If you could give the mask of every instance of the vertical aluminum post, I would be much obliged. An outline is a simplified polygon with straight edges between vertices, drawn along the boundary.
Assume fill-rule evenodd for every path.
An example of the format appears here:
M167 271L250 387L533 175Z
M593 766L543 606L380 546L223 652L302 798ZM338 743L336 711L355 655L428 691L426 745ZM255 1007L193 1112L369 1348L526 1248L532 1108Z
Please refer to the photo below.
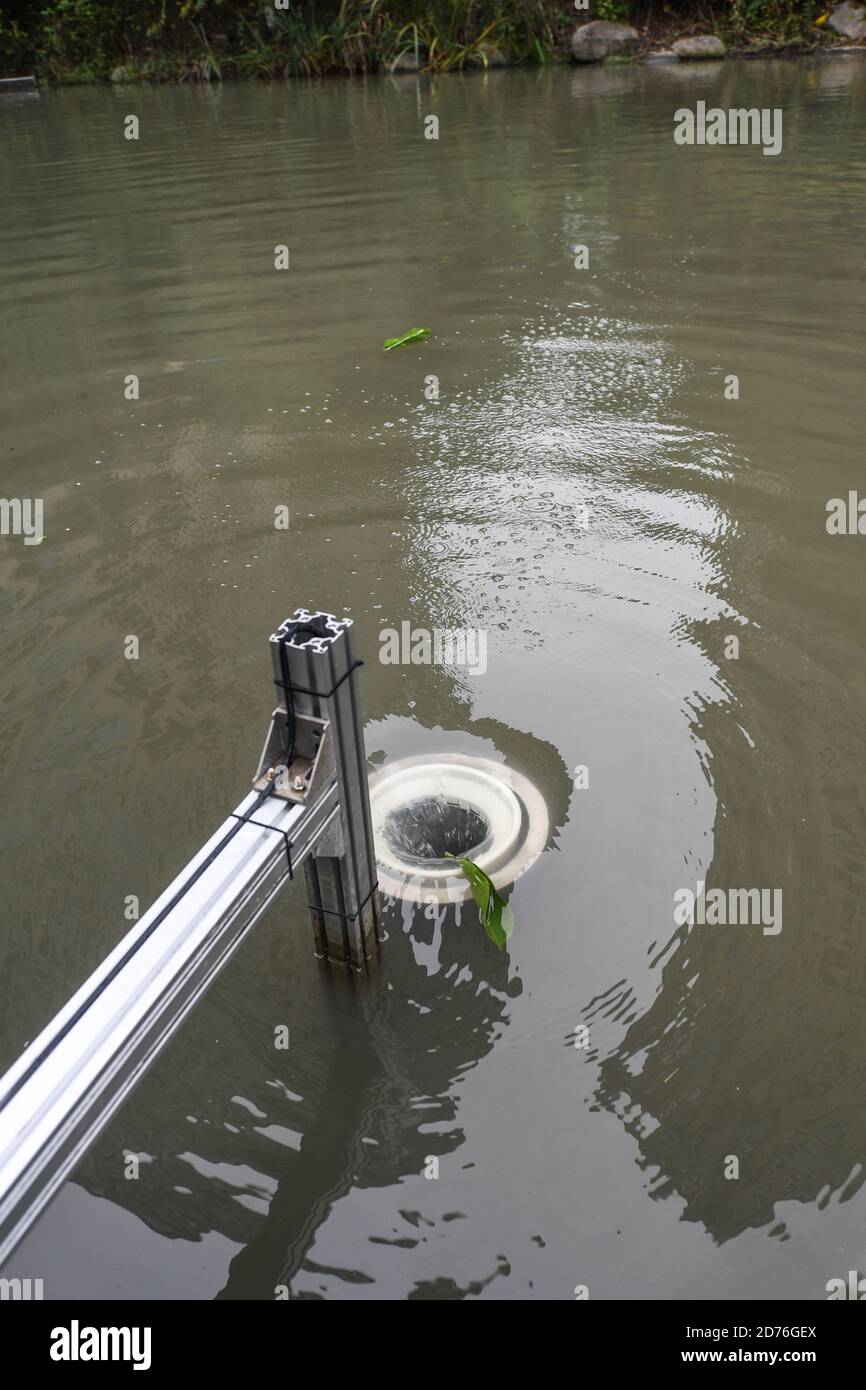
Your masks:
M319 838L304 867L317 954L333 962L345 962L360 970L366 968L377 952L379 929L376 865L368 787L368 774L357 682L359 662L355 652L352 621L300 608L270 636L274 678L280 697L281 713L285 713L288 743L300 737L308 719L327 721L327 761L335 764L340 816ZM289 757L288 786L299 782Z

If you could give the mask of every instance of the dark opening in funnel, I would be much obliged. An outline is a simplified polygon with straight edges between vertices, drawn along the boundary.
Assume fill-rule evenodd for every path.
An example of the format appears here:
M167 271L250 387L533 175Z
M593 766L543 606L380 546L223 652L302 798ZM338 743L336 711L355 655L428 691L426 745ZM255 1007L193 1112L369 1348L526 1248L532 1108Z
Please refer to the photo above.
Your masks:
M471 856L488 836L488 824L478 812L469 807L439 796L417 798L394 811L387 817L383 829L391 848L407 862L443 860L448 856Z

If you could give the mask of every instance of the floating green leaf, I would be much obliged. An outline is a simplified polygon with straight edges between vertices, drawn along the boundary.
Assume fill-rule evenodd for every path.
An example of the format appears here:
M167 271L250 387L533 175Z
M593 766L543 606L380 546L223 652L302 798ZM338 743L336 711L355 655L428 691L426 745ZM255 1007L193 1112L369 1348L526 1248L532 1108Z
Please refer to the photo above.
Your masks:
M513 915L511 909L485 872L472 861L464 857L457 857L456 860L469 884L480 915L485 932L499 949L503 949L513 930ZM448 858L456 858L452 854Z
M429 336L430 330L426 328L414 328L397 337L386 340L383 346L386 351L420 341Z

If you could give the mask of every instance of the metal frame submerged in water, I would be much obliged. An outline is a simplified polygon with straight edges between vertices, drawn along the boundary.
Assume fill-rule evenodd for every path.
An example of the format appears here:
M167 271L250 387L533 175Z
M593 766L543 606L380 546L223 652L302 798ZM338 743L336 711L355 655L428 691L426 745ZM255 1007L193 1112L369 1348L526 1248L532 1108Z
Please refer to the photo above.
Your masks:
M0 1266L5 1261L100 1132L283 887L303 863L317 954L326 960L364 970L376 954L379 933L376 866L357 678L352 621L301 608L270 637L275 681L280 695L251 792L0 1080Z

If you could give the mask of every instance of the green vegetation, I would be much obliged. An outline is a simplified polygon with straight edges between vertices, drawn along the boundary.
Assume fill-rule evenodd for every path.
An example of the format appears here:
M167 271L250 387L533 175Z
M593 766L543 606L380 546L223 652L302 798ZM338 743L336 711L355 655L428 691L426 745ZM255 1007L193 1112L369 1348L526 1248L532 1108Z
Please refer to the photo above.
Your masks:
M631 0L598 0L592 8L593 18L609 21L623 23L631 23L633 16L632 12L638 7L632 5Z
M722 36L732 43L753 47L768 43L778 45L798 45L820 41L820 30L815 27L815 20L831 11L836 1L826 4L819 0L731 0L720 29Z
M565 46L574 15L564 0L556 6L536 0L140 0L4 0L0 16L0 74L31 72L53 81L93 81L123 75L148 79L218 80L231 75L274 77L370 72L389 65L404 51L418 52L422 66L435 71L486 65L489 48L496 45L510 62L545 61Z
M3 0L0 16L0 75L35 73L41 80L71 82L109 80L217 80L238 76L281 77L372 72L389 66L402 53L417 54L427 72L487 66L494 49L509 63L543 63L568 57L570 35L576 23L588 17L632 22L649 44L690 32L715 32L738 47L814 45L834 41L814 23L829 8L818 0L594 0L589 11L578 11L566 0Z
M464 857L458 857L457 861L470 886L486 934L501 951L504 947L513 930L513 915L511 909L485 872L472 861ZM452 854L447 858L456 858Z
M426 328L414 328L399 336L386 340L384 344L384 350L388 351L414 343L422 340L429 336L430 330Z

